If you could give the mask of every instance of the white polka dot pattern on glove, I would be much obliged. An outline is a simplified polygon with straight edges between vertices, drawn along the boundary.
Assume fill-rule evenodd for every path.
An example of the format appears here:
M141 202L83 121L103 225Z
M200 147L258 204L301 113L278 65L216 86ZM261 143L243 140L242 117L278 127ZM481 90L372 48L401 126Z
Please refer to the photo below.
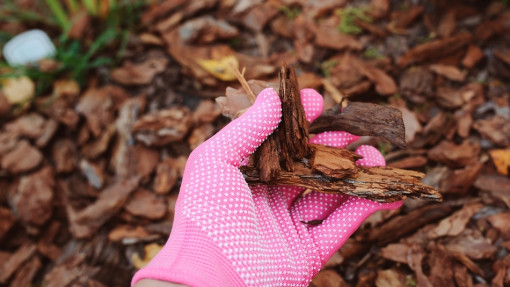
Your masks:
M143 278L150 278L197 286L306 286L327 260L358 227L365 218L373 212L380 209L397 208L400 204L380 204L371 201L343 195L321 194L314 192L300 198L301 188L280 186L260 186L250 189L237 167L276 129L281 117L281 105L277 93L272 89L264 89L250 109L192 152L187 163L176 208L173 230L165 246L152 261L133 278L133 283ZM307 118L311 122L321 114L323 106L322 96L312 89L303 89L301 95ZM315 137L311 142L333 146L343 147L359 138L344 132L326 132ZM384 165L384 159L374 147L362 146L356 151L365 157L357 163L364 165ZM317 219L325 220L316 226L305 223Z

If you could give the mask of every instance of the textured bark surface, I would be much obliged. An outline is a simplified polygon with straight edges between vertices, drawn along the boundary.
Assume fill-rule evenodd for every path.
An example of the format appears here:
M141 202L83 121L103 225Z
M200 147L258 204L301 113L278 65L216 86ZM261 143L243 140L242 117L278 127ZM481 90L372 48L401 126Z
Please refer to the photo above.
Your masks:
M406 147L405 136L405 129L400 110L390 107L369 103L351 102L343 109L337 108L328 111L323 115L316 119L311 125L309 131L314 134L326 131L345 131L360 136L378 136L386 139L393 144L400 148Z

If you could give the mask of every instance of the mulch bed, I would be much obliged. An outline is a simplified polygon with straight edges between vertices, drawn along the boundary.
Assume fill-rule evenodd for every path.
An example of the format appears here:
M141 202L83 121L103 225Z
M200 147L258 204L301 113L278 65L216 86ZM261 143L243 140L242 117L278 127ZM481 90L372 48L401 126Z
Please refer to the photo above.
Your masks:
M400 210L379 212L371 216L335 255L311 283L316 286L510 286L510 95L508 82L510 78L510 10L504 1L395 1L385 0L359 1L186 1L180 0L151 5L143 12L139 30L129 39L125 57L120 66L110 71L98 70L83 90L72 80L62 79L21 113L11 114L12 108L0 94L0 286L127 286L135 270L144 265L166 240L171 231L174 208L186 159L192 150L228 123L215 99L225 95L227 87L241 87L228 71L227 62L234 59L240 69L246 67L244 78L277 82L277 71L284 62L294 67L301 87L315 88L324 95L326 110L344 100L375 103L398 108L402 113L406 130L407 148L400 149L375 137L363 137L360 143L376 145L384 153L389 166L417 170L427 174L424 182L437 188L445 198L441 204L407 198ZM88 28L83 23L72 31L78 35Z

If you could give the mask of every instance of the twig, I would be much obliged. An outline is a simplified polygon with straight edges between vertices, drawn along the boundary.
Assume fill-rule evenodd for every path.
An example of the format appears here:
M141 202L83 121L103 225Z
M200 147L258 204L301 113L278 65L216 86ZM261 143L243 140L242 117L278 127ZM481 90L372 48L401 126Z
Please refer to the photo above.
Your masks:
M244 74L245 68L243 68L243 72L241 73L237 67L231 62L229 64L231 68L232 68L234 72L236 77L245 91L249 97L252 104L255 102L256 97L249 85L244 77Z

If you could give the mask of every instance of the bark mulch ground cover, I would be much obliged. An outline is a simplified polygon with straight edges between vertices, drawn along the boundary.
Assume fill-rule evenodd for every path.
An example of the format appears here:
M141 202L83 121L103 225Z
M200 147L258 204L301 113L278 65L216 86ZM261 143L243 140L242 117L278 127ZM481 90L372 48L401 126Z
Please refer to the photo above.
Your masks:
M397 146L377 136L364 136L357 144L374 144L385 156L388 166L426 173L423 183L437 188L443 197L442 203L408 198L399 210L373 213L312 281L311 286L510 286L510 9L505 1L388 0L346 1L278 0L267 1L220 0L187 1L155 1L140 7L140 16L123 47L113 46L95 58L123 49L122 58L110 69L100 65L91 69L80 85L72 76L61 76L45 88L28 78L3 78L0 99L0 286L127 286L134 272L148 262L164 243L172 229L173 212L187 155L231 120L246 102L232 102L242 90L231 65L242 71L249 83L262 87L271 81L278 88L278 70L285 63L295 69L300 88L315 88L324 95L325 111L345 101L372 103L401 110L407 146ZM93 32L101 18L88 15L73 23L68 36L90 44L97 35ZM36 27L32 22L13 23L0 19L0 30L14 34ZM49 74L59 68L59 60L43 60L37 68ZM56 30L47 29L52 37Z

